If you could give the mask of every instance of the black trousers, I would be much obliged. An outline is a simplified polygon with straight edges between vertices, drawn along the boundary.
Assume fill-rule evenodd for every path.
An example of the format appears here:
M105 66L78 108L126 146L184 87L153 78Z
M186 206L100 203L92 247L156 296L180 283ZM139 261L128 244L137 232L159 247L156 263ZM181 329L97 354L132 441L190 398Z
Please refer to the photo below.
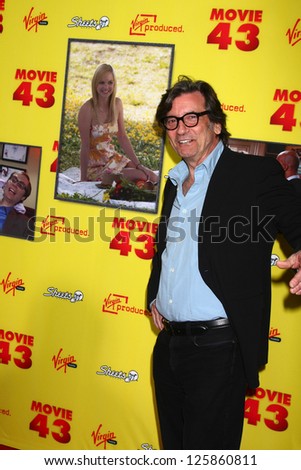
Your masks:
M172 336L164 330L160 332L154 348L153 369L157 404L163 448L177 450L235 450L240 448L244 416L244 407L246 388L246 383L239 348L231 327L209 330L199 336Z

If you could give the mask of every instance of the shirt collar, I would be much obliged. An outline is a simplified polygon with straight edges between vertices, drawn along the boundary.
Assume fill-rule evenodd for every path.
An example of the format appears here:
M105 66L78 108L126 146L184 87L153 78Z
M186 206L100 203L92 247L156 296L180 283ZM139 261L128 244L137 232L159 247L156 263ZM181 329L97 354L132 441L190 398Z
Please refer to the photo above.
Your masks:
M287 178L288 182L289 181L293 179L300 179L299 175L297 174L295 175L293 175Z
M217 163L224 148L224 143L220 140L216 146L213 150L201 164L197 166L195 171L198 172L202 166L206 168L209 179L212 175ZM168 172L168 176L172 182L176 186L182 184L188 174L188 169L186 164L183 160Z

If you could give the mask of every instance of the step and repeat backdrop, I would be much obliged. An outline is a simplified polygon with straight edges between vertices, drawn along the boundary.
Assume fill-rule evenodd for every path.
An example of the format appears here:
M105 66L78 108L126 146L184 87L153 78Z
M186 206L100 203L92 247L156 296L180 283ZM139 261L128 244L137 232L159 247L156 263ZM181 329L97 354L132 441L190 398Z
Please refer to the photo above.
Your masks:
M0 201L9 198L16 202L8 216L1 211L0 261L0 444L20 449L102 449L110 450L161 449L151 374L152 350L157 334L146 306L145 298L166 173L178 161L153 124L156 107L167 87L183 75L207 81L214 87L227 114L232 148L263 156L277 156L282 150L293 149L301 156L301 94L300 81L301 59L301 12L298 0L287 0L285 4L263 0L191 0L187 8L181 1L139 0L106 2L73 0L68 1L0 0L0 39L1 61L0 90ZM242 449L301 449L300 300L288 294L289 273L280 272L274 263L288 254L290 250L280 238L275 244L271 261L273 293L269 364L261 373L261 386L246 397L245 420ZM159 176L159 184L154 188L122 181L106 187L98 181L81 181L80 170L81 139L78 127L78 111L92 95L92 81L96 68L103 63L113 66L117 84L117 95L122 101L126 133L140 162ZM119 144L107 134L100 131L95 144L106 153ZM27 198L17 202L18 192L25 190Z

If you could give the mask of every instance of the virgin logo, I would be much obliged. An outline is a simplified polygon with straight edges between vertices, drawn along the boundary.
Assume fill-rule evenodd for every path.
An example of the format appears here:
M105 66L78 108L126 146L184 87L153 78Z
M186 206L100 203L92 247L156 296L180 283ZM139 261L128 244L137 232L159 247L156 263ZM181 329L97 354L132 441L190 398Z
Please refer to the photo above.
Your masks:
M33 29L36 33L38 29L38 25L47 20L47 17L45 13L41 13L37 15L34 15L33 11L35 7L32 7L29 12L28 16L25 16L23 20L25 27L26 30L29 31Z
M2 279L1 284L3 287L3 291L5 294L12 293L13 296L15 296L16 289L17 290L25 290L24 285L24 283L22 279L11 280L11 272L9 272L6 278L7 279Z
M286 36L288 36L289 42L290 45L292 46L296 45L300 40L301 42L301 30L297 28L301 20L300 18L298 18L295 23L292 29L288 29Z
M71 367L76 368L76 360L73 355L71 355L63 356L63 349L61 348L56 356L54 355L52 359L54 366L55 369L58 370L63 369L64 373L66 373L67 369L67 367Z
M113 444L115 445L117 444L116 437L115 433L110 431L106 432L108 433L103 433L102 430L102 424L100 424L95 432L94 430L91 435L93 439L93 441L96 447L99 447L100 445L104 445L103 446L104 451L107 447L107 443Z

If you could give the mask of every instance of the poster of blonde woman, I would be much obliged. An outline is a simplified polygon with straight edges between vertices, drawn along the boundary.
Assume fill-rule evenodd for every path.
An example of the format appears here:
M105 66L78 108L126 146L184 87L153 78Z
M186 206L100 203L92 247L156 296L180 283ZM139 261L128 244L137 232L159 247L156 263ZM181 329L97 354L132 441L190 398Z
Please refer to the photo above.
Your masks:
M154 124L154 118L156 107L162 93L169 85L173 58L173 45L147 44L78 40L70 39L68 47L64 102L63 106L58 167L55 198L63 200L131 209L146 212L156 212L158 193L160 183L160 171L163 147L161 134Z

